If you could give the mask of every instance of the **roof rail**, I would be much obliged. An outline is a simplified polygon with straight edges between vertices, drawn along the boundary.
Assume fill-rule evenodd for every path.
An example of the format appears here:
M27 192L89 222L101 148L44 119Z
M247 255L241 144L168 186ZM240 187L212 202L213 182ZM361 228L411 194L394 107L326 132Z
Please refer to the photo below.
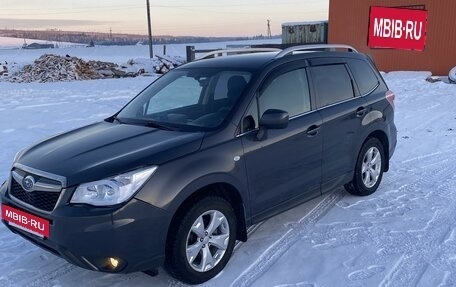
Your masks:
M227 54L225 55L232 54L246 54L250 53L267 52L275 52L282 51L281 49L275 48L239 48L237 49L225 49L212 51L208 53L207 53L200 57L195 60L197 60L208 59L206 58L217 57L215 56L220 55Z
M307 51L317 51L325 49L346 49L351 52L358 53L358 51L354 48L352 46L339 44L318 44L314 45L307 45L293 46L286 49L285 49L278 54L277 54L276 58L281 58L288 55L294 53L292 52Z

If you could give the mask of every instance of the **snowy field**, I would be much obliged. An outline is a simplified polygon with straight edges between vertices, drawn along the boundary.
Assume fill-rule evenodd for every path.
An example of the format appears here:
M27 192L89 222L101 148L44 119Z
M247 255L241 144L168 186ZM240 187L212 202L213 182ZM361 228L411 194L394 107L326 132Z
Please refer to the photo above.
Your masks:
M111 62L119 64L123 64L132 59L149 57L149 48L147 45L127 46L98 46L92 47L63 45L63 48L55 49L39 49L35 50L13 49L6 49L2 50L3 47L8 47L8 43L12 43L17 42L17 39L0 37L0 63L4 61L15 62L21 65L29 64L44 54L54 54L63 56L68 55L73 56L87 60L94 60ZM275 43L281 43L281 39L271 39L269 40L256 40L242 41L187 44L176 44L166 45L166 54L172 56L177 56L186 57L186 45L193 45L197 49L215 49L226 48L227 45L243 45L252 44ZM159 55L163 55L163 45L154 45L154 52Z
M386 173L378 191L374 195L362 198L349 195L341 188L266 221L259 225L246 242L237 246L232 258L223 272L203 286L317 287L323 286L456 286L456 86L443 83L432 84L425 81L429 74L422 72L395 72L384 75L387 83L396 94L396 124L398 128L398 146L392 159L390 172ZM51 135L100 120L112 114L155 78L139 77L134 79L100 80L77 82L37 84L19 84L0 82L0 182L6 178L15 153L22 148ZM161 270L158 277L150 277L142 273L123 275L102 274L81 269L38 248L0 226L0 286L183 286ZM120 52L113 57L131 57ZM4 55L0 50L0 61Z
M40 40L32 39L14 38L8 37L0 37L0 50L9 49L17 49L22 47L24 43L30 44L34 43L45 44L52 44L60 46L58 47L84 46L86 45L72 43L64 42L57 42Z

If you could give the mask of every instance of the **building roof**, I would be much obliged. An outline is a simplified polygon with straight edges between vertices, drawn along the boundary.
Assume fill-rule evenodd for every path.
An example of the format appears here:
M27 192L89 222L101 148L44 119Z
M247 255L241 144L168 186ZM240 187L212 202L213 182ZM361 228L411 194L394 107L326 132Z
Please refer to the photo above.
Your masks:
M282 27L291 26L297 26L314 25L328 23L328 21L326 20L323 20L319 21L310 21L296 22L292 22L282 23Z

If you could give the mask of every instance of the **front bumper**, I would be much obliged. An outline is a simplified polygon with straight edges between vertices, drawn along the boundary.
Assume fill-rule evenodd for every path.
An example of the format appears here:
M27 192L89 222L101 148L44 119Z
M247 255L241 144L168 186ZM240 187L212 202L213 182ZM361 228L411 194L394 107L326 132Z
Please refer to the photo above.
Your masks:
M166 237L171 218L169 213L137 199L133 199L121 207L113 208L104 208L85 206L61 205L49 214L43 213L28 209L8 196L6 183L0 187L1 202L12 207L41 217L50 221L50 238L41 238L9 225L6 221L1 220L10 230L46 250L65 259L69 262L86 269L98 271L121 273L127 273L152 269L164 264ZM109 257L119 258L121 263L117 269L110 269L105 266Z

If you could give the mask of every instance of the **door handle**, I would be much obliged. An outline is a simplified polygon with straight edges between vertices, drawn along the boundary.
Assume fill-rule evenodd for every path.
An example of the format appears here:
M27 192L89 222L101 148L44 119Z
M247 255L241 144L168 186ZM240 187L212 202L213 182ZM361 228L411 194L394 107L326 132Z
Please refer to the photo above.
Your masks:
M322 126L317 125L313 125L309 127L306 132L308 136L309 137L313 137L317 135L321 127Z
M366 113L366 108L364 107L359 107L356 111L356 116L359 117L363 117Z

